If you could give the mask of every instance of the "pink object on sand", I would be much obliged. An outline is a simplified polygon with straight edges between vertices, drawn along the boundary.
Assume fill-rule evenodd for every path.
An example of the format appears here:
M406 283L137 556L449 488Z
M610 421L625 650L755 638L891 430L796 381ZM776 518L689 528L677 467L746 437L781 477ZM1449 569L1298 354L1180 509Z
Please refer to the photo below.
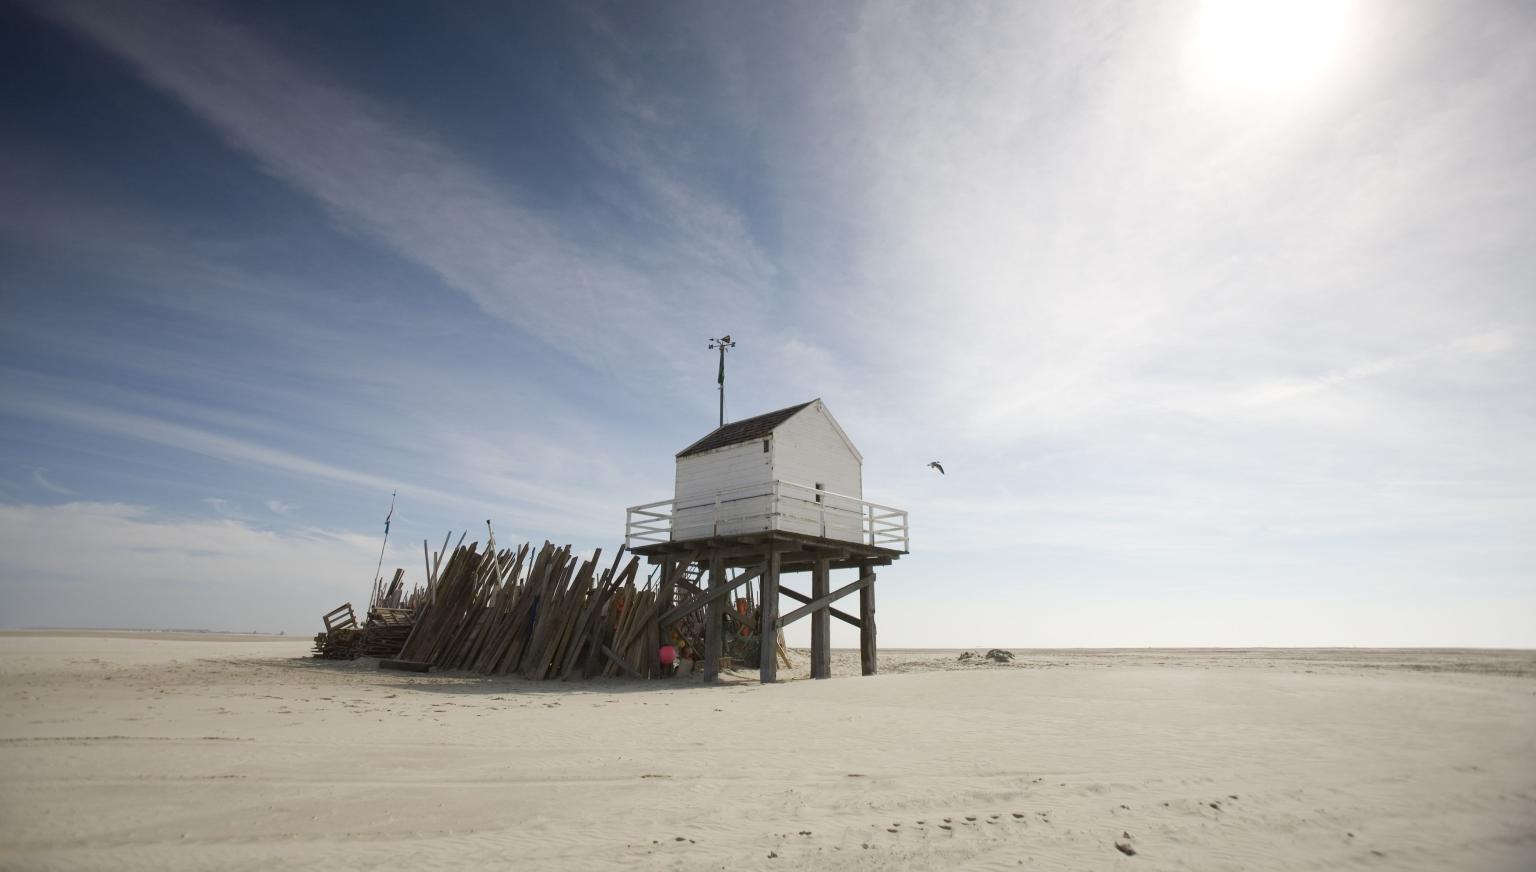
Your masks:
M676 660L676 651L674 647L669 645L665 645L660 648L660 661L662 665L669 666Z

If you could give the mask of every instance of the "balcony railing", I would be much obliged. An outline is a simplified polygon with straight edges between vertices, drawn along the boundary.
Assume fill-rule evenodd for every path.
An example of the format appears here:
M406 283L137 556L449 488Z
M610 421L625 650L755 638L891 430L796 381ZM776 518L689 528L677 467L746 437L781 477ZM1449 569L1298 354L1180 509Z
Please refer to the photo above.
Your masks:
M625 545L632 548L661 543L767 531L793 532L907 552L909 548L908 515L906 511L806 485L780 481L772 481L725 490L708 497L660 501L627 508Z

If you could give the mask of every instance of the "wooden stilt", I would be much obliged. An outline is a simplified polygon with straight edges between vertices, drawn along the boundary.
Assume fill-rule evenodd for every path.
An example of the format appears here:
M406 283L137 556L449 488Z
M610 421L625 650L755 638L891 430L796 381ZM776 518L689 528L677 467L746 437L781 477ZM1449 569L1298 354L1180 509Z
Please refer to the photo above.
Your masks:
M704 681L709 682L717 680L720 671L723 648L723 623L725 607L724 597L716 596L709 601L706 611ZM711 557L708 583L711 593L718 593L718 589L725 584L725 573L724 560L717 550Z
M830 678L830 611L828 605L814 611L811 616L811 675L813 679ZM812 598L817 599L827 596L830 591L830 561L824 557L817 557L814 563L812 585Z
M871 579L870 583L859 590L860 604L859 614L861 671L864 676L876 675L878 666L877 653L875 607L875 571L872 563L865 561L860 564L860 574Z
M760 618L758 628L760 643L760 681L765 684L775 682L777 674L777 652L779 605L779 580L781 555L776 551L770 549L760 583Z

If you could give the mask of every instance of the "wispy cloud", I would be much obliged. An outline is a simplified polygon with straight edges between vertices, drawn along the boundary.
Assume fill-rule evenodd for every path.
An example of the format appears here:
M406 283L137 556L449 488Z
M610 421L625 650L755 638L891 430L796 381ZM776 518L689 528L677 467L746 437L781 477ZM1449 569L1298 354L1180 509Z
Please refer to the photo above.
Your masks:
M112 3L70 3L46 6L49 12L133 64L148 81L172 94L219 129L232 144L256 157L268 171L321 201L344 228L387 245L398 254L431 270L487 313L519 327L556 349L612 371L631 371L657 356L634 354L649 339L675 330L666 313L682 305L704 312L739 309L756 281L749 270L733 289L721 287L717 279L736 262L762 263L741 233L722 242L744 258L714 249L697 256L691 228L730 224L729 207L675 191L665 206L677 225L662 245L676 255L665 282L632 257L656 249L656 240L630 246L612 233L590 237L576 217L545 214L525 206L515 183L472 164L377 101L347 89L324 74L276 51L232 22L215 19L204 7L174 4L129 8ZM585 315L594 309L606 313L601 325Z
M191 520L163 517L143 505L73 502L58 506L0 505L0 610L8 626L69 626L168 627L305 632L326 607L356 596L371 571L378 543L362 536L311 528L285 532L264 531L237 520ZM410 551L402 548L385 555L392 564L414 569Z
M33 484L49 492L62 495L73 495L75 491L57 484L49 479L46 474L48 470L41 468L34 468L32 478Z
M313 459L239 438L143 415L61 399L9 394L3 400L3 409L13 414L46 419L76 427L173 447L230 462L254 465L303 477L388 491L392 483L382 477ZM433 494L430 488L420 488L423 493ZM446 494L435 494L440 499L446 499Z
M270 499L265 501L265 505L273 514L282 515L287 515L297 507L275 499Z
M554 532L606 541L619 533L613 522L622 501L607 493L585 493L508 468L525 466L512 452L485 439L462 436L457 443L440 441L434 446L451 454L449 461L436 460L437 477L431 484L402 475L397 477L315 458L223 432L111 407L16 389L0 395L0 411L118 437L174 448L237 465L292 477L296 480L346 486L375 494L386 494L397 489L412 499L435 506L455 524L464 522L465 515L475 518L493 516L515 530ZM229 505L220 497L208 503L221 511Z
M1462 360L1494 356L1511 349L1515 344L1510 329L1485 332L1444 342L1431 349L1367 361L1309 379L1288 379L1260 386L1247 393L1243 399L1244 403L1259 405L1279 402L1340 387L1352 383L1410 369L1416 366L1433 366L1440 369Z

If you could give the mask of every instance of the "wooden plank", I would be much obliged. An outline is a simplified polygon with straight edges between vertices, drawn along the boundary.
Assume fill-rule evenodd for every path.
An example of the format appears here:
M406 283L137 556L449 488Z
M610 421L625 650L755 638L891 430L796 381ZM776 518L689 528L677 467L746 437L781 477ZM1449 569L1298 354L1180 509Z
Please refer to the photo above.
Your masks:
M794 610L780 618L779 624L782 628L814 612L818 606L824 606L836 601L873 581L873 576L861 578L829 594L823 598L818 598L810 603Z
M875 573L872 565L866 561L861 567L861 577L869 578L869 583L860 588L860 654L862 675L869 676L877 674L878 664L876 634L875 605Z
M723 558L717 553L711 557L709 579L709 595L705 632L705 657L703 681L712 682L718 679L723 651L723 618L725 609L723 592L725 584Z
M777 648L778 628L780 554L770 550L761 578L759 599L760 603L759 637L760 645L760 681L765 684L777 681Z
M816 679L830 678L830 615L828 609L830 601L822 602L828 596L830 577L830 560L826 557L819 557L815 565L812 582L812 594L817 600L805 607L812 608L811 643L811 678Z
M841 610L833 608L829 610L832 617L837 618L855 627L861 627L861 619ZM778 588L779 592L802 603L811 603L813 598L798 591L785 587L781 584Z
M640 674L631 668L629 664L609 647L604 644L601 648L603 654L607 657L620 669L633 678L642 678Z

